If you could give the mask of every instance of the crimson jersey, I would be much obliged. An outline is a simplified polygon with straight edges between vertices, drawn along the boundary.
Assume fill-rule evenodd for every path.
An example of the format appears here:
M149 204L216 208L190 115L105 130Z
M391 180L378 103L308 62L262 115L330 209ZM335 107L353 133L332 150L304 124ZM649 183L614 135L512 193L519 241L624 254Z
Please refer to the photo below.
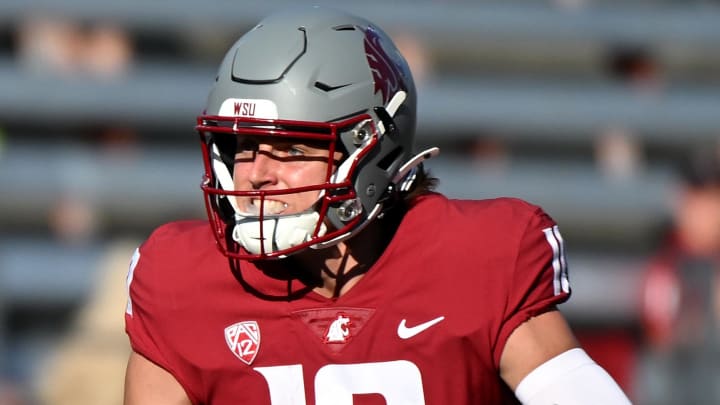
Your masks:
M519 324L570 297L562 240L554 221L539 208L517 199L470 201L450 200L436 193L418 199L403 219L394 238L379 259L353 288L337 299L328 299L313 292L301 293L301 283L243 261L238 275L230 271L228 261L218 250L206 221L175 222L161 227L136 251L128 278L129 294L125 326L134 350L170 372L179 381L194 404L351 405L378 404L486 404L513 403L515 398L499 376L499 361L506 339ZM285 268L285 275L298 270Z

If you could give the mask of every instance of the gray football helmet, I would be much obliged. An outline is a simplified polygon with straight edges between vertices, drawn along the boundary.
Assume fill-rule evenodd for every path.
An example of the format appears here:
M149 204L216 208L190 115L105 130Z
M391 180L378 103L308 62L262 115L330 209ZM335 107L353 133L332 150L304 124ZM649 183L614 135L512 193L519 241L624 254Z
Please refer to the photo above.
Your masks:
M222 251L231 258L251 259L281 258L305 249L331 246L357 233L369 222L381 215L389 198L409 186L414 178L414 168L424 159L436 153L435 149L414 156L412 152L416 121L416 91L408 65L387 34L367 20L334 9L313 7L295 9L269 16L240 38L228 51L221 64L204 113L198 117L197 130L201 136L206 175L202 185L210 221ZM297 138L315 142L323 141L330 152L341 151L343 157L340 162L328 161L330 169L324 182L299 188L279 190L235 190L233 183L233 164L238 138L247 135ZM234 202L235 197L251 197L263 205L267 198L316 190L319 196L313 206L300 214L280 215L242 212Z

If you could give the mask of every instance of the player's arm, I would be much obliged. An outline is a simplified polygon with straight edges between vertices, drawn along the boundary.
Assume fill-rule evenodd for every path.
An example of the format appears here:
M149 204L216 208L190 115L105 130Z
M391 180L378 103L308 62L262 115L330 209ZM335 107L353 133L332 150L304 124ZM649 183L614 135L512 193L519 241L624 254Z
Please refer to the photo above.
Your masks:
M579 347L563 315L557 309L532 318L518 326L508 338L500 360L500 372L503 379L515 392L519 400L526 405L568 405L573 404L600 405L631 404L628 399L614 380Z
M132 352L129 359L126 371L124 395L124 405L192 405L185 391L175 378L165 370L155 364L136 352Z

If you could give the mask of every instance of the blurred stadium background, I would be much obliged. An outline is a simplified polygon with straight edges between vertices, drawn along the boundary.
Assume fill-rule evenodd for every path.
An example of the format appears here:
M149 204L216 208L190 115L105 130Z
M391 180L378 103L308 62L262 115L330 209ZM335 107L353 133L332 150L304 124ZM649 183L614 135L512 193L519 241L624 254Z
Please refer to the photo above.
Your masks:
M592 352L635 398L644 398L646 386L638 384L643 354L638 310L641 269L668 220L678 180L672 166L691 149L716 148L720 133L720 5L717 1L629 0L415 1L326 1L375 21L393 36L409 58L419 86L419 146L439 145L443 153L427 165L441 180L439 190L458 198L517 196L541 205L560 223L568 249L574 298L562 308ZM200 190L201 162L193 127L225 48L267 13L298 1L175 1L5 0L0 3L0 404L119 404L126 347L122 326L125 270L133 249L155 226L172 219L204 216Z

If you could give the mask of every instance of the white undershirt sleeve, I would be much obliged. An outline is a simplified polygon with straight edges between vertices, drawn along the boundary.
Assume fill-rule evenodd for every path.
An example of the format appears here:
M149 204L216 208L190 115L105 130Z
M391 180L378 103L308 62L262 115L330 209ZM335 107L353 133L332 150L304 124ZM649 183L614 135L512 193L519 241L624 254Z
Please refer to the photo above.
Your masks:
M583 349L575 348L562 353L542 364L528 374L516 388L515 393L520 402L525 405L626 405L631 403L618 385L606 371L591 359Z

